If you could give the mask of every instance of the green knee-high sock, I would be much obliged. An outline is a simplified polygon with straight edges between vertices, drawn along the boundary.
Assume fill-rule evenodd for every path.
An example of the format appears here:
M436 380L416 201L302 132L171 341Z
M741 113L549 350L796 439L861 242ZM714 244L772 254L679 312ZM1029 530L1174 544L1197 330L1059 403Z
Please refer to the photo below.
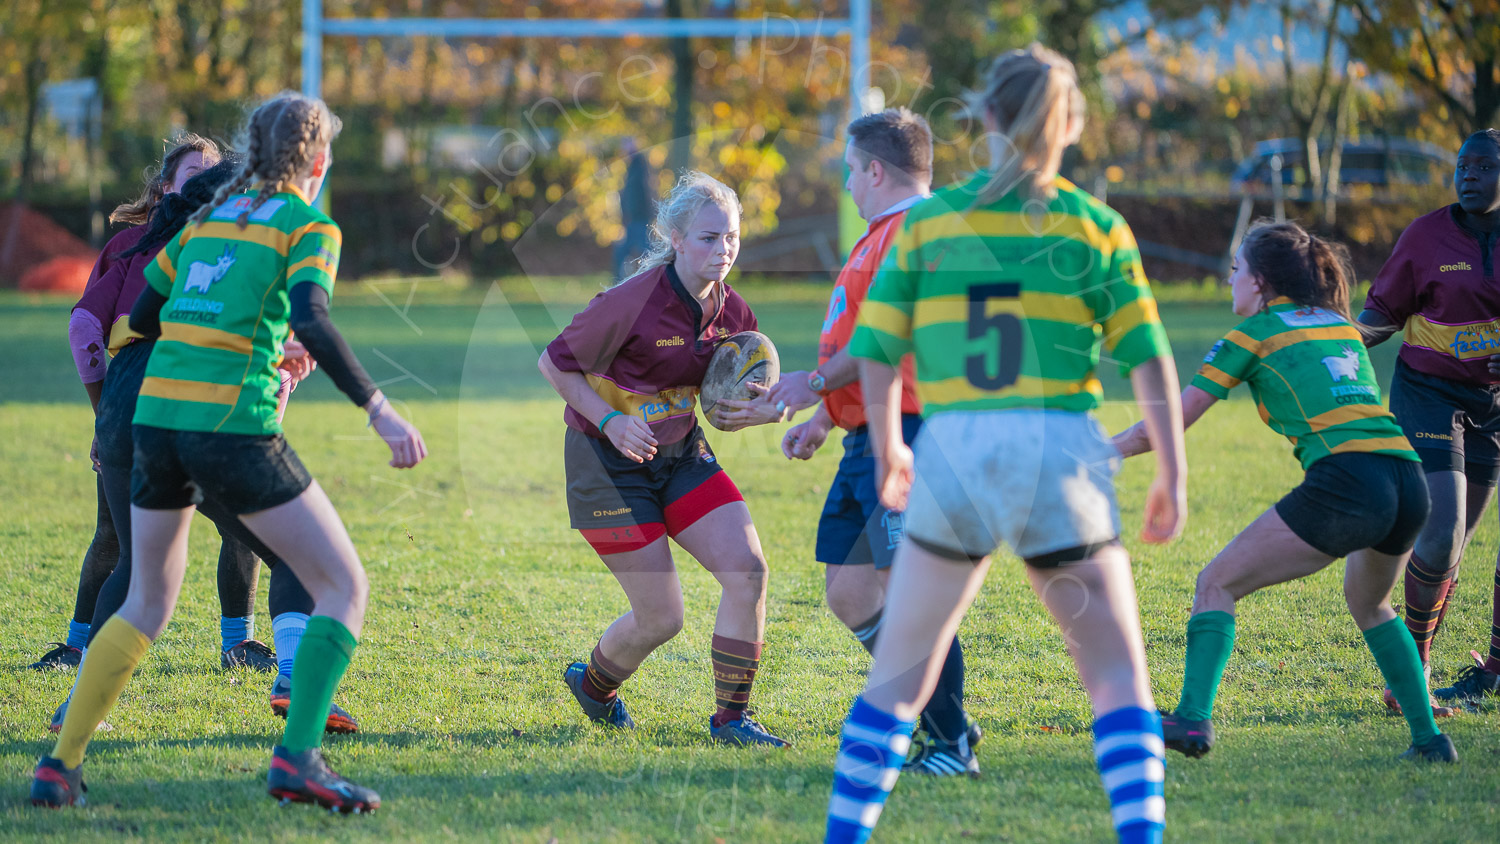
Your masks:
M1421 745L1441 733L1434 720L1425 676L1413 636L1399 617L1362 632L1364 637L1385 680L1408 722L1414 744Z
M1235 619L1232 614L1220 611L1209 611L1192 615L1187 626L1187 647L1182 692L1175 713L1187 720L1203 720L1211 717L1217 690L1235 641Z
M282 744L288 751L296 753L320 746L333 697L350 662L358 640L344 625L327 616L314 616L309 619L295 655L292 673L292 692Z

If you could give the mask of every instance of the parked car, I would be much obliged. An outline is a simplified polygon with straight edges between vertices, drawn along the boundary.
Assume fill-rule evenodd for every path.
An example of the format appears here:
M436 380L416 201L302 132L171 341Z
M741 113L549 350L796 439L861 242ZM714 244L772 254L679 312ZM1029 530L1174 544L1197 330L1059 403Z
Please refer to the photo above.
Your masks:
M1449 152L1429 143L1400 138L1344 141L1339 176L1342 185L1363 184L1376 186L1411 185L1426 185L1444 182L1452 178L1455 156ZM1284 185L1297 185L1305 182L1305 147L1300 139L1284 138L1259 142L1251 155L1239 164L1232 177L1232 188L1236 190L1270 185L1272 178L1272 158L1279 155L1282 161L1281 180Z

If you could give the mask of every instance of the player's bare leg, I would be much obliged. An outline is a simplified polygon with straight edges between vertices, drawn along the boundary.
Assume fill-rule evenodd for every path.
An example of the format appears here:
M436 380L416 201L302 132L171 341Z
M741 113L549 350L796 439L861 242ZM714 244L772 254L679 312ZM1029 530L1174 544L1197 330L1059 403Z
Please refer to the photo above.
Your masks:
M765 744L775 746L788 745L756 721L749 709L749 698L764 644L767 567L764 554L746 503L735 501L719 506L679 532L675 540L715 577L721 588L711 652L713 663L717 709L710 719L710 734L715 740L732 745Z
M632 728L634 723L617 691L654 650L672 639L682 629L684 614L681 587L666 537L659 537L643 548L600 556L625 593L631 609L610 625L594 648L587 662L574 662L564 671L564 681L585 713L593 721L621 728Z

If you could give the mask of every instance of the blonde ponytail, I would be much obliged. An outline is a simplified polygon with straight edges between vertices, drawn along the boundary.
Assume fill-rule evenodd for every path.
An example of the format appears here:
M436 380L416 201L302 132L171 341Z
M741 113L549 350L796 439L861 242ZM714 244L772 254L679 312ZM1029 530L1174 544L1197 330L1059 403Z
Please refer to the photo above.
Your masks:
M968 93L969 116L992 119L998 131L989 135L991 165L987 182L976 197L972 207L987 206L1020 187L1030 199L1049 199L1055 194L1054 183L1057 173L1048 167L1055 154L1078 139L1069 132L1070 124L1081 130L1084 104L1073 63L1054 51L1035 43L1024 49L1011 51L997 58L986 71L984 89Z

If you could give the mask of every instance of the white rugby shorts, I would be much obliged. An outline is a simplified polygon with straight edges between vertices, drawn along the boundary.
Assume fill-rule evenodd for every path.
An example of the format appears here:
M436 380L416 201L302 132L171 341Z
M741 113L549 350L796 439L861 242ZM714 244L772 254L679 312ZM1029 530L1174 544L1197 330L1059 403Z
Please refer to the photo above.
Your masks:
M1078 561L1119 540L1120 523L1113 482L1122 458L1105 430L1091 414L1057 410L1019 409L941 412L926 420L914 445L915 478L905 518L907 537L923 548L948 558L978 560L1004 544L1033 566L1049 566Z

